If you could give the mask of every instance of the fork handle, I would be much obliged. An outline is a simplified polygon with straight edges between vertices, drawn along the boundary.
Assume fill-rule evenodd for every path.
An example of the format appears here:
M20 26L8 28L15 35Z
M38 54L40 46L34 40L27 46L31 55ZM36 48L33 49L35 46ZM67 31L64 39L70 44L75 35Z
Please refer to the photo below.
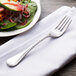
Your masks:
M47 38L50 37L50 34L49 34L45 36L40 39L32 45L25 50L12 57L8 59L6 63L7 63L8 66L15 66L20 63L23 58L31 51L34 47Z

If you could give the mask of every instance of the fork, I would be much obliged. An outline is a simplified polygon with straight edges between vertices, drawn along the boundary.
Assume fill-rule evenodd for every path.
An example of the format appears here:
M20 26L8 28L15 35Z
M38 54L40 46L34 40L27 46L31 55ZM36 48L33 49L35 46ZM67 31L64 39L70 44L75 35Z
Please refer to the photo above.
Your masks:
M57 38L63 35L66 30L71 23L72 21L71 17L70 17L66 15L67 16L65 16L60 20L59 24L58 24L51 28L50 32L44 37L42 38L32 45L25 50L12 57L8 59L6 63L7 63L8 66L12 66L13 67L19 64L26 55L37 45L44 40L49 37L56 38Z

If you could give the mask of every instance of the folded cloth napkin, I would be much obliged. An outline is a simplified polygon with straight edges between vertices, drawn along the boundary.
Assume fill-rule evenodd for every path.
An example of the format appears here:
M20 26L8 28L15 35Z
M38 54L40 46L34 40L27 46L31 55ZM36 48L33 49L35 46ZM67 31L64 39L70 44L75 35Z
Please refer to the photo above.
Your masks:
M7 42L1 46L0 47L0 76L46 76L50 73L51 75L56 71L69 62L74 58L75 58L76 52L76 15L74 15L72 24L69 27L64 35L59 38L56 39L48 38L35 47L25 58L20 64L15 67L8 67L6 63L6 60L12 56L16 55L19 52L27 48L37 40L41 38L43 35L44 37L44 33L40 34L40 33L44 31L48 28L54 23L67 13L67 12L71 10L71 8L66 6L64 6L60 8L53 13L48 16L47 17L43 19L39 22L30 30L24 33L19 35ZM41 34L40 35L40 36L37 35Z

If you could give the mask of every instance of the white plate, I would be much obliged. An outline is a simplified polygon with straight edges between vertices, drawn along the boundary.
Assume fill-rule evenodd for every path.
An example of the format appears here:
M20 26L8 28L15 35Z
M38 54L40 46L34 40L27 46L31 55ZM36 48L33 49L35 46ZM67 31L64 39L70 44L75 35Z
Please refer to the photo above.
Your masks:
M32 22L26 27L21 29L16 30L7 32L0 32L0 37L6 37L16 35L24 32L32 28L38 20L41 14L41 11L40 0L31 0L37 3L37 7L38 5L37 11Z

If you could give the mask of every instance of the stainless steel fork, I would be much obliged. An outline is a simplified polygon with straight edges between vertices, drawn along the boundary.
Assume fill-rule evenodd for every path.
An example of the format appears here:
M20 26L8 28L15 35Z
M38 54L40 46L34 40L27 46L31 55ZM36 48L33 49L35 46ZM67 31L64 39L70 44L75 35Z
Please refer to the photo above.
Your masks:
M52 29L51 27L50 31L46 36L39 40L35 43L33 44L25 50L14 56L8 59L6 63L7 63L8 66L16 66L18 63L19 65L19 63L31 50L38 44L44 40L49 37L56 38L62 36L60 35L64 35L63 34L71 23L72 21L72 19L68 16L64 16L62 20L60 21L58 25L55 25Z

